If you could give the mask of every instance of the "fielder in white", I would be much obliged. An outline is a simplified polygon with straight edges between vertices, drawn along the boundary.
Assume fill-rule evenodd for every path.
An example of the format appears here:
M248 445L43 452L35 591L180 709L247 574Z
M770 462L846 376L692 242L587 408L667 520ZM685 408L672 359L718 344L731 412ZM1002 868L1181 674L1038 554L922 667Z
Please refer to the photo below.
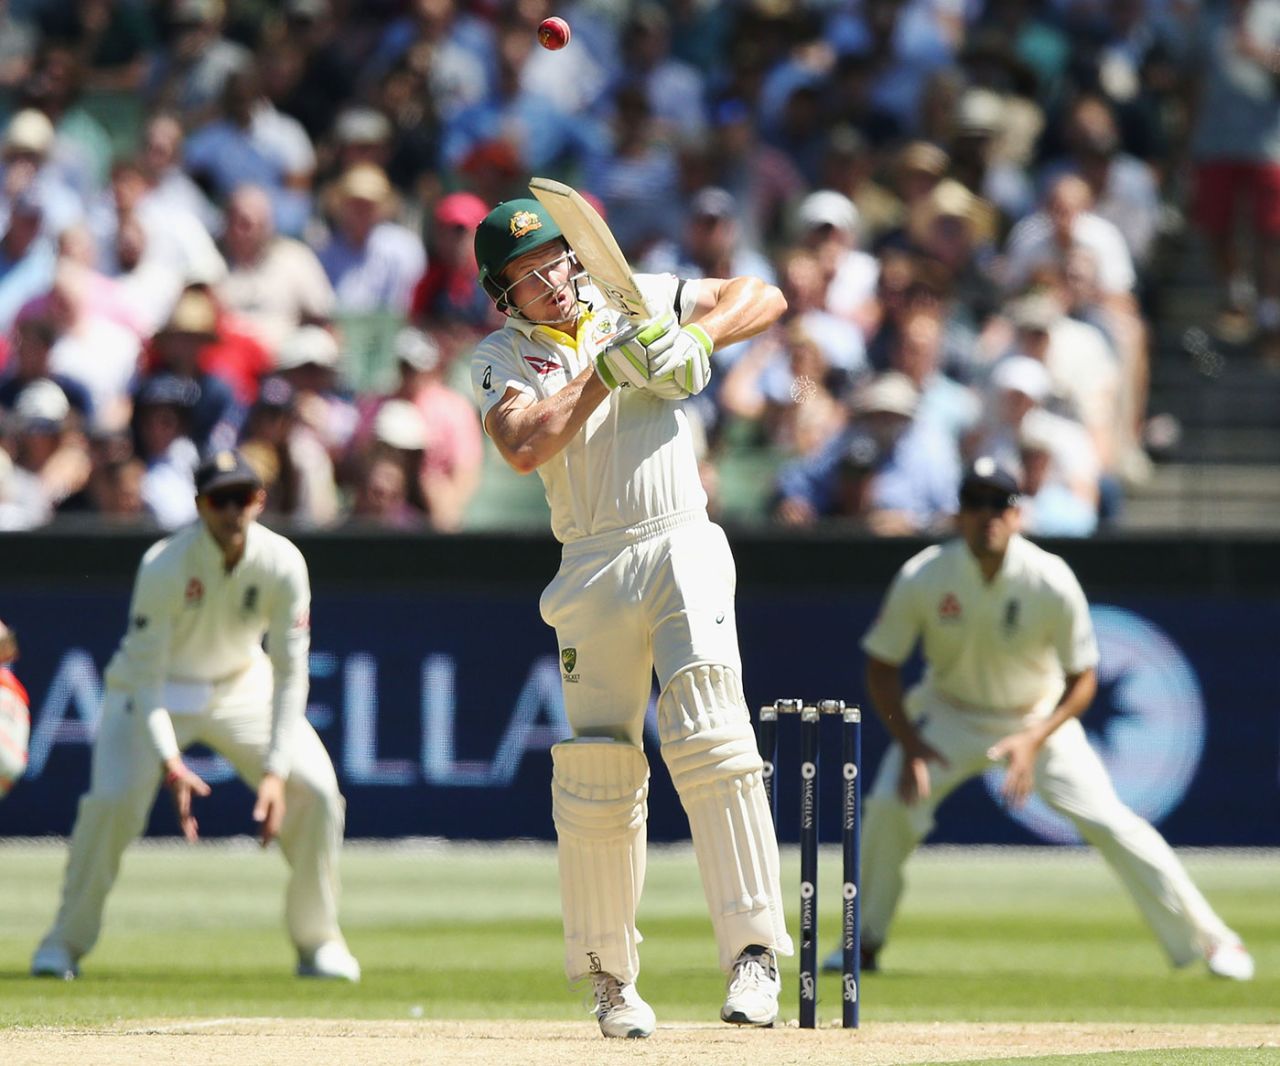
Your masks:
M607 1037L646 1037L655 1027L654 1013L635 990L639 966L636 910L644 881L648 772L641 731L655 669L659 686L658 716L661 750L686 811L728 988L720 1017L733 1024L770 1025L777 1015L777 953L791 954L780 893L777 847L742 685L734 614L735 568L724 534L708 518L689 425L678 401L706 386L713 345L733 343L764 330L786 306L779 290L751 277L682 282L667 274L637 278L649 303L665 313L635 340L619 346L616 335L627 326L582 273L555 223L535 199L500 203L477 228L475 247L483 284L509 321L483 341L472 358L472 378L486 430L510 465L523 474L536 470L544 482L554 534L563 544L561 569L541 597L541 616L557 631L566 711L575 738L553 747L553 813L557 834L568 978L592 980L599 1027Z
M338 865L345 807L330 758L304 714L308 690L310 587L305 561L292 542L255 522L266 500L258 477L237 452L221 450L196 469L198 521L150 548L139 567L130 608L129 628L107 670L104 705L94 748L89 792L80 799L58 915L32 959L32 974L69 979L78 975L78 962L98 940L103 909L126 846L141 833L161 780L171 794L182 830L189 842L198 838L191 798L210 794L209 786L183 762L181 751L200 742L226 757L257 794L253 812L264 848L277 835L291 871L286 898L286 922L299 956L298 975L359 980L360 967L347 948L338 924Z
M862 849L863 968L875 970L904 886L902 868L911 851L931 832L935 808L959 785L997 763L1006 765L1002 796L1012 807L1022 804L1034 790L1048 805L1071 820L1084 840L1098 849L1128 890L1175 967L1203 958L1213 974L1242 981L1253 977L1253 959L1191 881L1179 859L1157 831L1123 804L1079 720L1095 696L1098 653L1084 592L1067 564L1019 535L1018 486L1013 476L986 456L973 462L960 487L959 539L921 551L901 568L862 646L867 655L867 688L873 705L894 738L867 800ZM922 639L925 677L904 696L900 666Z

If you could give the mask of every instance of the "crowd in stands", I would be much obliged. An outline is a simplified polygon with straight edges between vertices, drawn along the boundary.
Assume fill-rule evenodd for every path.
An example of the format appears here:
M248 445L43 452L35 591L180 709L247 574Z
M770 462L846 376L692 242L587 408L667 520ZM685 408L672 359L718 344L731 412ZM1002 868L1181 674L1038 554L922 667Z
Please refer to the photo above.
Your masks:
M883 536L937 532L954 514L960 464L993 453L1021 472L1031 533L1086 537L1122 513L1126 488L1149 475L1143 434L1160 243L1184 225L1206 234L1222 288L1222 331L1280 337L1280 0L579 0L557 9L574 27L569 48L539 50L534 29L553 7L534 0L0 0L0 531L82 517L174 528L194 517L192 470L206 450L236 443L265 480L269 520L309 529L363 522L400 530L462 530L484 473L486 450L467 376L468 350L501 320L477 284L471 234L491 205L526 192L531 174L561 178L594 197L635 266L689 277L758 274L783 288L789 310L767 334L716 352L712 386L690 402L714 511L724 456L749 451L770 457L760 516L793 527L836 518Z

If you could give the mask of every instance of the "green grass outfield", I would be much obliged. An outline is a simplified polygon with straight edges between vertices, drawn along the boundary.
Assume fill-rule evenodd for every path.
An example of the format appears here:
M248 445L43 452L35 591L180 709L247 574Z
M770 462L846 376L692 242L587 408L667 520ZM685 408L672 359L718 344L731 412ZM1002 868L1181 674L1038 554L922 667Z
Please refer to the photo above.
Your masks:
M109 906L104 935L75 983L35 981L25 976L31 950L52 917L65 858L64 844L0 841L0 1027L105 1025L128 1019L258 1017L582 1020L581 997L565 989L554 850L544 845L349 845L344 856L343 925L365 970L358 987L292 979L294 959L281 923L284 865L278 853L263 854L246 841L223 845L142 844L130 852ZM1277 1023L1280 1019L1280 855L1274 852L1191 851L1184 854L1193 878L1255 953L1259 978L1246 984L1209 979L1201 965L1173 973L1120 886L1094 854L1074 849L925 849L913 859L895 938L882 956L884 971L863 981L864 1022L988 1022ZM714 1020L723 988L693 856L687 848L653 848L641 914L644 968L640 986L663 1022ZM1205 1050L1037 1059L1043 1065L1243 1062L1238 1053ZM820 899L824 948L832 945L838 926L838 854L825 854ZM820 1014L825 1022L839 1017L838 976L822 978ZM793 959L784 961L784 1018L796 1017ZM794 930L796 852L784 853L784 880Z

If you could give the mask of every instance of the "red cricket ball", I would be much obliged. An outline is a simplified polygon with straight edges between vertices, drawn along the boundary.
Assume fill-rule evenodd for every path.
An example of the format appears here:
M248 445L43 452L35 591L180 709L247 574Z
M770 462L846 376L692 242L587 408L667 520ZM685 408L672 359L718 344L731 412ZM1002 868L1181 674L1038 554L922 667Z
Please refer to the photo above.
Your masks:
M554 16L545 19L540 23L537 33L539 44L549 50L558 50L568 45L571 35L571 31L569 25L563 18Z

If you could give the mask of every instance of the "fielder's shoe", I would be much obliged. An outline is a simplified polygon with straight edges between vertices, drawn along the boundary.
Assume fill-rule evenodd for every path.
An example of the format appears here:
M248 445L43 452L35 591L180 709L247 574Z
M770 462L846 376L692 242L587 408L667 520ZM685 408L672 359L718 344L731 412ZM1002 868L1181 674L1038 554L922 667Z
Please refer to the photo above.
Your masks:
M757 945L750 945L734 960L725 1001L721 1011L722 1020L731 1024L767 1027L773 1025L778 1013L778 999L781 987L774 950Z
M1255 971L1254 959L1240 941L1231 941L1219 944L1210 950L1205 958L1211 975L1227 979L1239 981L1248 981L1253 979Z
M360 964L341 941L331 941L323 944L315 951L309 960L305 958L300 959L297 969L297 976L327 979L345 980L354 983L359 982L361 977Z
M871 973L878 972L878 948L868 946L864 944L859 947L860 973ZM838 945L823 960L821 968L825 972L843 972L843 947Z
M593 1009L603 1035L610 1038L648 1038L656 1027L656 1017L653 1010L639 995L634 983L623 983L610 973L596 973L591 975L595 1004Z
M65 980L72 980L79 976L78 966L66 947L58 944L42 944L34 954L31 964L31 975L39 977L49 977Z

